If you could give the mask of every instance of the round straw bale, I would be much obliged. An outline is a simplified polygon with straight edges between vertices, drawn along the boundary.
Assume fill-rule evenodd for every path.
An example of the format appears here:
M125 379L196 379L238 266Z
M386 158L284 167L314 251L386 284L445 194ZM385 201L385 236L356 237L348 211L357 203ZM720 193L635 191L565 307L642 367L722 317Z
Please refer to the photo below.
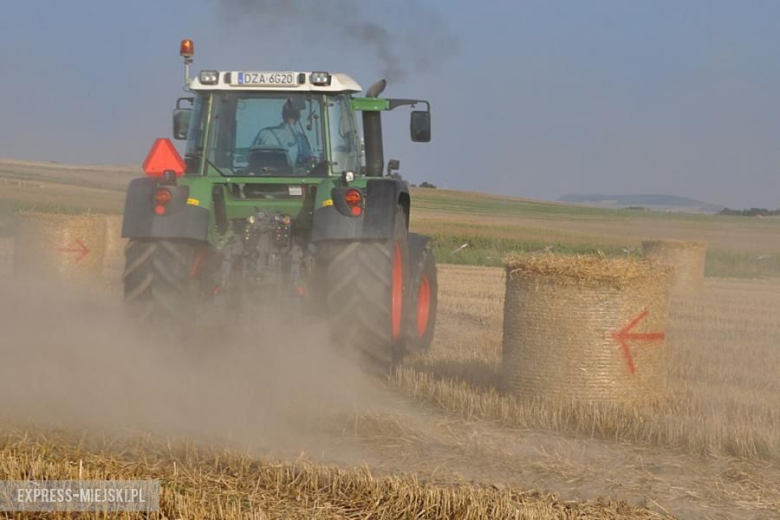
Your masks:
M667 264L673 267L675 272L672 284L673 291L678 293L695 292L703 289L704 285L707 244L701 241L653 240L647 240L642 242L643 251L645 256Z
M112 287L121 284L123 271L125 266L125 248L127 240L122 237L122 227L123 217L120 215L109 215L105 217L105 252L103 264L103 276Z
M94 283L99 281L103 263L105 240L105 224L102 216L90 214L71 215L25 212L17 214L17 222L14 252L14 266L15 276L66 282L87 283Z
M576 257L547 254L515 256L507 261L503 356L503 383L507 391L521 397L560 399L587 402L637 402L657 399L664 393L666 378L665 355L665 333L669 299L670 268L643 259L625 258Z

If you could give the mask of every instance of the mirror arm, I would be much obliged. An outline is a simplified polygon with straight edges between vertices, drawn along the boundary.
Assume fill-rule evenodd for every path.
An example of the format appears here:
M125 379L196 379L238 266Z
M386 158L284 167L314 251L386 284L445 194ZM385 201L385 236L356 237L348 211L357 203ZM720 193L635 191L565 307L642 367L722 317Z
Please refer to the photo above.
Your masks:
M426 111L430 112L430 104L427 100L405 99L388 99L389 105L388 110L393 110L400 106L409 106L413 107L418 104L426 104Z
M189 102L191 106L195 104L194 103L195 98L193 97L181 97L183 98L178 98L176 104L176 109L182 109L181 104L184 101Z

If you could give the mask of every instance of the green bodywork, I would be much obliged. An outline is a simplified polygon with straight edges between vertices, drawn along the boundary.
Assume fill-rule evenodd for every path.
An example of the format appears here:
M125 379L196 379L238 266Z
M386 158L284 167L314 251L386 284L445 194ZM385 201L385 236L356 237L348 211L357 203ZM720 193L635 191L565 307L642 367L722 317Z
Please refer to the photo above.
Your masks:
M352 98L352 107L354 111L386 111L391 110L390 104L390 100L381 98Z
M294 220L299 229L311 228L314 209L328 205L332 188L346 185L342 175L333 173L330 164L328 175L301 177L249 177L243 176L231 177L220 174L216 168L209 164L203 152L197 172L187 174L178 180L180 185L189 187L189 204L208 209L211 215L209 222L208 242L217 249L222 249L233 235L231 227L223 234L219 234L214 216L215 211L212 190L215 185L221 184L227 186L233 183L260 185L274 185L301 186L302 192L308 195L315 186L313 203L303 197L280 198L269 195L261 199L240 199L233 196L230 189L224 189L226 210L228 220L245 219L259 211L268 212L277 212L288 215ZM351 98L352 113L364 111L386 111L391 109L389 100L380 98ZM204 148L213 124L211 116L211 106L214 96L204 93L208 98L206 105L205 126L201 135L202 143L197 143ZM329 111L324 109L322 125L324 136L324 147L329 163L331 160ZM365 188L369 179L357 171L354 179L348 186ZM323 101L328 97L323 95Z

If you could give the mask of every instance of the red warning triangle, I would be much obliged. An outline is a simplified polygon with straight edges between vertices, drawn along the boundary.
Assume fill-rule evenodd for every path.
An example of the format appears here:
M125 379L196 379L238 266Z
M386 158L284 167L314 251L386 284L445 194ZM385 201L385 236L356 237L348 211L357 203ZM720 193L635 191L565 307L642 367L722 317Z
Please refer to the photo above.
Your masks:
M143 164L143 170L148 177L162 177L164 171L169 170L174 171L177 177L181 177L184 173L186 167L185 163L170 140L166 138L157 138Z

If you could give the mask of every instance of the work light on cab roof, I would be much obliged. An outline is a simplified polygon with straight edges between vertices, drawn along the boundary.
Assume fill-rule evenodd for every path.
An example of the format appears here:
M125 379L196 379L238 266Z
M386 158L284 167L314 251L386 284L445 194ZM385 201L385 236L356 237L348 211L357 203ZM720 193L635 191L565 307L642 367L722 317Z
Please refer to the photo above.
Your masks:
M335 92L359 92L363 89L355 80L343 73L333 73L326 71L303 72L299 71L254 71L244 70L234 71L202 70L195 78L190 78L189 67L193 61L194 53L194 45L192 40L186 39L181 41L180 54L184 60L185 70L185 85L187 89L195 91L202 90L236 90L299 91L308 92L312 91Z
M245 70L231 71L203 70L194 78L188 81L188 88L193 91L204 90L249 91L267 91L336 92L359 92L363 89L355 80L343 73L332 73L325 71L304 72L300 71L253 71Z

